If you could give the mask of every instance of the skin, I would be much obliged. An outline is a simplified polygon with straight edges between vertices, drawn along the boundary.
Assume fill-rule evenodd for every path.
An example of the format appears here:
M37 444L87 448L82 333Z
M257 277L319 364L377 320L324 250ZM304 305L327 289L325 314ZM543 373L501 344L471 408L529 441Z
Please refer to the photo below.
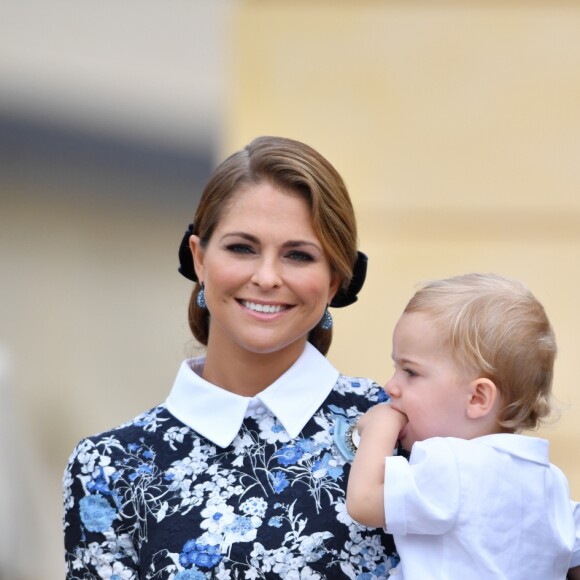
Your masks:
M425 312L404 313L396 325L393 337L393 356L395 371L385 388L391 399L390 403L374 406L356 423L361 440L350 473L347 494L347 509L354 520L371 527L382 527L386 525L383 493L385 457L392 456L398 440L408 452L415 442L436 436L470 438L500 432L497 420L499 409L499 396L493 382L458 366L443 342L437 325Z
M291 191L281 189L266 181L244 186L234 195L221 217L208 244L203 248L197 236L191 236L190 243L198 279L205 284L205 296L210 316L210 329L203 377L214 384L243 396L253 396L271 384L291 366L304 350L308 334L320 321L326 307L338 289L339 279L333 272L321 244L312 227L310 209L306 201Z
M500 401L496 387L488 378L473 378L478 374L459 367L442 340L436 323L425 312L404 313L395 328L393 339L393 357L395 372L384 388L391 397L390 403L376 405L361 417L357 424L360 442L350 473L347 491L347 509L352 518L368 527L385 527L387 523L385 517L384 492L385 457L391 456L398 440L409 452L415 442L437 436L450 436L468 439L502 431L497 423ZM567 580L580 580L580 566L569 570Z
M347 511L355 521L369 527L385 527L386 523L384 513L384 475L385 457L392 456L400 432L407 423L407 417L387 404L381 404L373 407L360 418L357 424L358 431L361 438L351 469L348 482L346 502Z
M452 356L447 345L442 339L439 327L428 314L421 312L404 313L396 325L393 336L393 358L395 369L392 377L385 386L393 408L408 416L408 424L400 434L400 442L406 450L410 450L415 442L438 436L468 439L500 431L497 420L499 398L493 381L477 377L477 372L460 368Z

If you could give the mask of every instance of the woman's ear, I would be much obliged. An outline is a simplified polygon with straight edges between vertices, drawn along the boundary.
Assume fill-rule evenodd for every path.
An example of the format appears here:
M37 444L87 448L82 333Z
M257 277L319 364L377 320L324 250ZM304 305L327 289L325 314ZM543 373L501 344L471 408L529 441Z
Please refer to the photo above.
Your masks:
M330 303L338 291L340 286L340 281L341 283L340 277L337 272L332 272L331 276L331 280L330 284L329 289L327 304L331 304Z
M499 395L498 390L494 382L486 378L478 378L470 383L470 395L467 407L467 416L472 419L478 419L486 416L496 408L496 403L499 399Z
M204 282L205 276L205 272L204 251L201 245L200 238L195 235L191 235L189 239L189 245L191 250L195 272L200 283Z

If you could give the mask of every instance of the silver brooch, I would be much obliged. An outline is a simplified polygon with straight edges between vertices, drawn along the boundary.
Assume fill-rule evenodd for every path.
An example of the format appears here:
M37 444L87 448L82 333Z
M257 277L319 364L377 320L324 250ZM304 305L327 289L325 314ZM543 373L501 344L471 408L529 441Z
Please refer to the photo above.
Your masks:
M360 441L360 436L357 427L356 423L349 426L345 433L345 441L348 448L351 453L355 454L358 448Z

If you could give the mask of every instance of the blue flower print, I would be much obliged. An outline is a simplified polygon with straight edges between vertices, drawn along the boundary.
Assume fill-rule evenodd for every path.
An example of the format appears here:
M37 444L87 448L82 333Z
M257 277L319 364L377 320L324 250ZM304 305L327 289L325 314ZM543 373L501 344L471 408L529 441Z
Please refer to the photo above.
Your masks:
M233 443L221 449L177 419L164 407L159 407L114 430L80 442L65 471L65 541L68 579L134 580L146 576L156 580L231 580L340 578L355 580L375 580L398 577L393 570L396 560L394 543L380 530L369 530L356 524L347 513L345 503L347 459L347 443L353 443L349 429L363 412L385 396L380 386L366 379L340 378L324 403L318 408L297 437L291 437L271 412L246 416Z
M104 532L111 528L113 520L116 518L116 512L105 498L98 494L96 495L86 496L80 500L80 514L81 520L87 529L92 532Z
M357 580L378 580L378 579L391 577L391 575L397 575L396 567L399 562L399 558L396 556L386 557L386 560L374 568L372 572L366 572L361 574L357 576Z
M153 473L153 472L152 468L149 465L143 464L141 465L140 465L137 472L141 475L145 474L149 475Z
M273 488L275 493L280 493L288 487L289 483L284 472L276 471L269 473L269 477Z
M336 461L330 453L325 453L323 457L319 460L314 463L313 467L313 471L325 473L334 480L338 479L342 476L343 470L341 466L336 465Z
M278 462L282 465L291 465L295 464L302 458L303 454L302 450L299 446L289 445L284 446L273 455L278 459Z
M240 507L244 513L257 516L263 518L265 514L266 510L268 506L267 502L261 497L252 497L242 503Z
M380 403L386 402L391 399L390 398L388 394L382 389L377 393L377 402Z
M311 439L307 439L303 438L297 440L296 445L303 453L307 453L312 454L316 452L319 446Z
M179 556L179 561L183 566L192 565L202 568L211 568L218 564L223 557L219 550L219 546L198 543L196 540L192 539L185 543L182 553Z
M238 541L245 541L248 539L254 539L256 527L251 519L247 517L237 515L232 523L224 528L225 533L236 537ZM258 525L262 522L258 517L257 521Z
M145 475L151 475L153 472L152 468L148 465L145 464L141 464L134 473L133 473L129 475L129 481L133 481L140 476Z
M186 570L178 572L174 577L174 580L206 580L206 576L201 571L194 569L189 569L191 570Z
M87 488L90 493L101 493L106 495L110 494L109 486L105 477L103 468L101 466L99 469L99 474L91 481L87 483Z
M149 432L156 432L158 428L162 427L167 420L163 418L159 417L162 407L157 407L137 417L130 422L129 425L135 425L141 427L144 431Z

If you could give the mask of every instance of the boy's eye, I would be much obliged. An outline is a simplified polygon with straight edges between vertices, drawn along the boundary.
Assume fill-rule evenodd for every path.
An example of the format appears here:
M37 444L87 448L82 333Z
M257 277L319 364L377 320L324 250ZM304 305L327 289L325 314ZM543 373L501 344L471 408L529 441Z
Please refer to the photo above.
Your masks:
M404 372L410 377L414 377L418 375L412 370L408 368L404 368L406 369L403 369L403 373Z

